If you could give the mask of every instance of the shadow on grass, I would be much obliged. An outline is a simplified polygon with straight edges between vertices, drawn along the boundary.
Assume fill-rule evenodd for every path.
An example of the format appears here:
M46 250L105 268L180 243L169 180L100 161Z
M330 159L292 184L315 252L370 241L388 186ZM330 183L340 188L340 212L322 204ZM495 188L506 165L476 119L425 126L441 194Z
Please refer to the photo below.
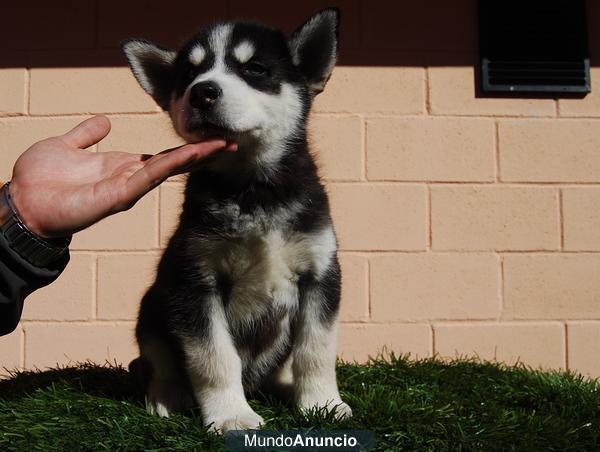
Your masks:
M0 380L0 399L9 400L15 400L58 383L65 383L76 389L91 395L99 396L121 401L126 401L143 404L144 398L142 387L136 377L126 369L117 364L107 363L102 366L90 362L74 364L77 367L68 367L51 369L43 371L39 370L20 372L10 372L8 379Z
M126 401L143 406L145 394L144 390L145 384L139 371L126 369L119 364L107 362L103 365L90 362L74 363L70 366L60 367L44 370L37 369L30 371L14 371L6 370L9 374L7 378L0 381L0 400L16 400L59 383L70 387L78 391L94 396L106 397L118 401ZM264 404L271 404L282 403L287 406L291 406L291 394L289 388L270 388L273 392L256 392L251 395L252 399ZM197 413L196 409L192 409L187 414Z

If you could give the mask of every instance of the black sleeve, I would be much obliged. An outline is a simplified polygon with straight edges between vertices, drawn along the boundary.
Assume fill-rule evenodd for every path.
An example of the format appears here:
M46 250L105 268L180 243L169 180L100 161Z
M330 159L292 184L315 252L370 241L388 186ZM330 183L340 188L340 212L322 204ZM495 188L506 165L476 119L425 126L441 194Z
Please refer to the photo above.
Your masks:
M23 300L34 291L53 282L63 271L69 260L68 250L58 261L53 263L46 268L39 268L26 261L10 248L3 234L0 232L0 335L4 335L13 331L19 323L23 307Z

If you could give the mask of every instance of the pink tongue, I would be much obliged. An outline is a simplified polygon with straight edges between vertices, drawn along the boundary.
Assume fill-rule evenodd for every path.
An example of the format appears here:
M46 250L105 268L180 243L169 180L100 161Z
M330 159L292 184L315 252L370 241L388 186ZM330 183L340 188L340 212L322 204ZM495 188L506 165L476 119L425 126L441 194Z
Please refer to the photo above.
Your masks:
M225 148L224 149L225 151L229 151L234 152L238 150L238 145L236 142L232 141L228 141Z

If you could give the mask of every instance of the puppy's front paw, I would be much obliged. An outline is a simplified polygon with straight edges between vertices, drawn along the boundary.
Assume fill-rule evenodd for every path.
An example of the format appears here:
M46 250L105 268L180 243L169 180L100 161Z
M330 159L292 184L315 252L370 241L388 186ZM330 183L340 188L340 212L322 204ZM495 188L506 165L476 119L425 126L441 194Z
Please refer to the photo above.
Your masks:
M352 417L353 413L352 414L352 410L348 404L340 400L340 402L336 405L335 406L335 417L339 420Z
M211 424L211 430L223 434L231 430L239 430L258 429L264 422L263 418L251 409L248 411L230 415L222 415L213 420L207 419L207 424Z
M227 390L225 391L208 391L199 397L201 403L204 419L204 425L208 427L211 431L223 434L231 430L236 430L257 429L264 421L250 406L244 396L234 391Z
M300 400L299 403L300 410L305 413L315 409L325 409L329 411L334 411L334 415L337 420L341 420L347 418L352 417L352 410L348 404L342 401L339 397L328 399L308 399Z

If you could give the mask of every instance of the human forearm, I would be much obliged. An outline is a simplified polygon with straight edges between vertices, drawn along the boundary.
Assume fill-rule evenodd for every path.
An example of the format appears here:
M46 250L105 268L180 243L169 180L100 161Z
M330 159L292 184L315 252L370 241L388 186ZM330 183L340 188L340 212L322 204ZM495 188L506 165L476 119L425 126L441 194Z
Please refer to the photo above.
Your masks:
M29 263L10 247L4 235L0 233L0 335L8 334L16 328L21 316L23 305L23 300L31 293L37 289L53 282L61 273L69 261L69 255L68 251L56 261L46 267L38 267Z

